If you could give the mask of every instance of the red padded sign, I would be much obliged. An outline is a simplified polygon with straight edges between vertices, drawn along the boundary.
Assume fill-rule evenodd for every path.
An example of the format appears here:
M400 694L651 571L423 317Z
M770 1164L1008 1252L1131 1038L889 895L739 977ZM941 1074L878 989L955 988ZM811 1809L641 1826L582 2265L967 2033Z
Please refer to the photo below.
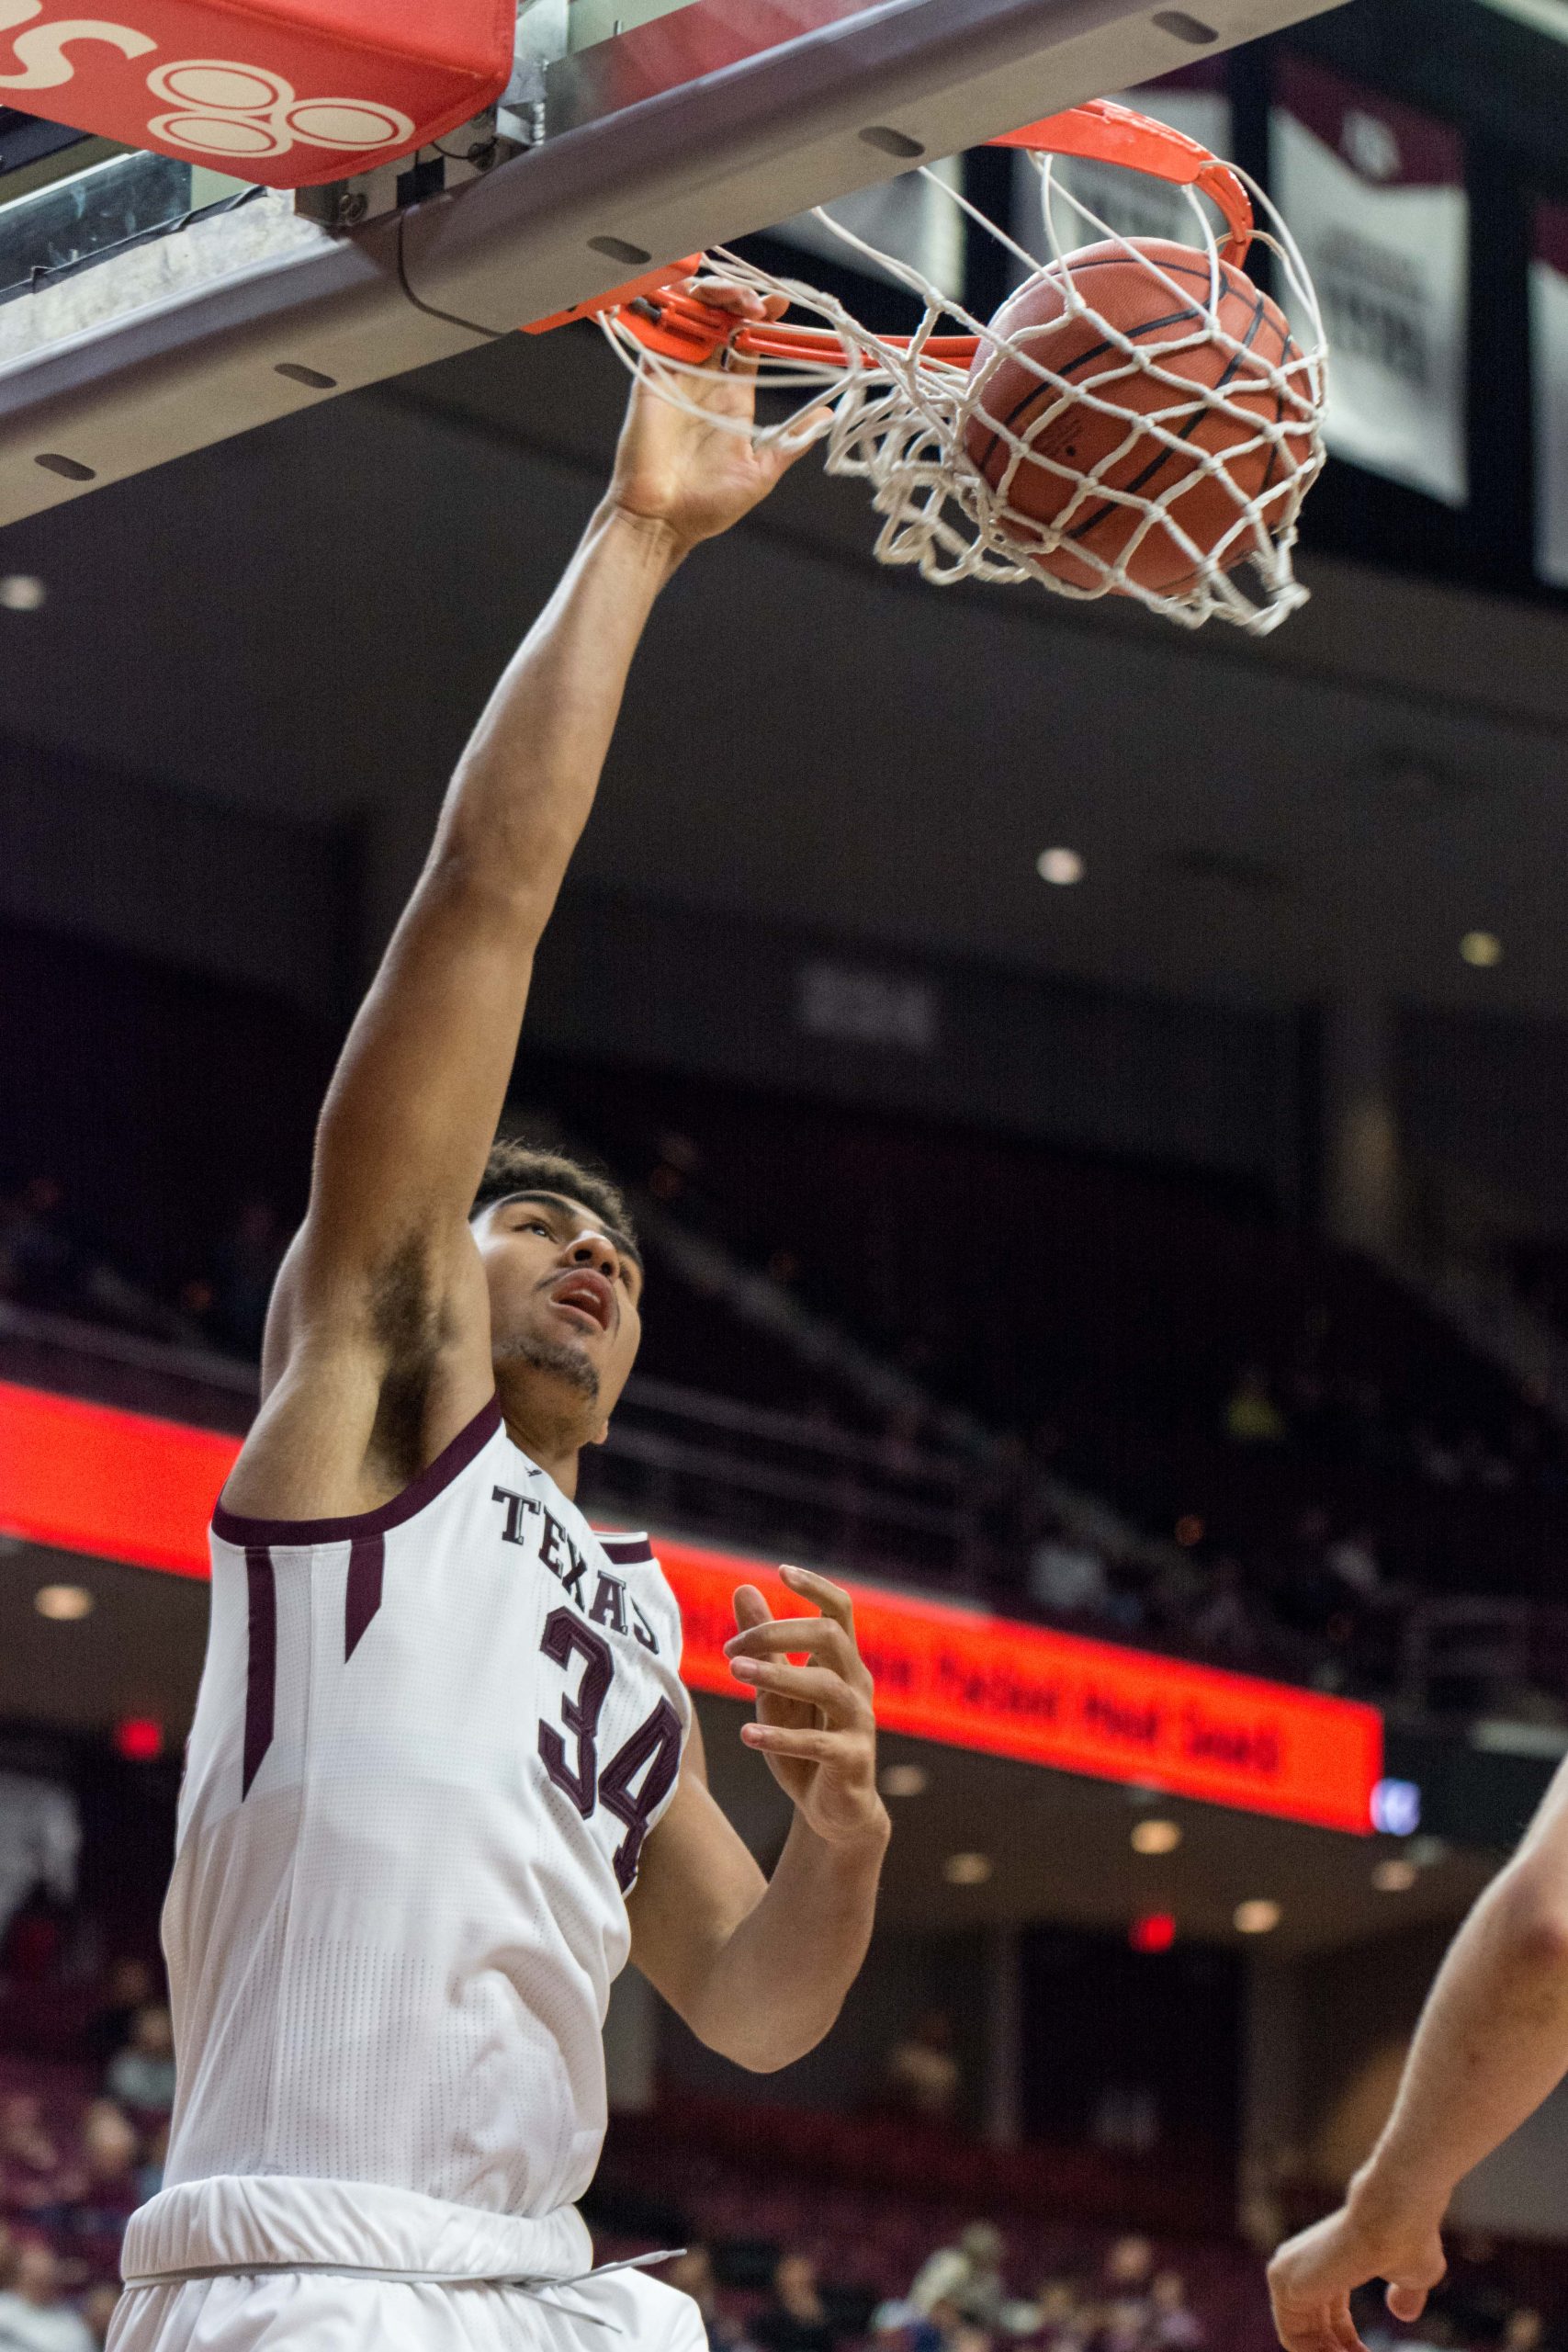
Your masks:
M271 187L293 187L350 176L411 152L480 112L504 89L512 66L516 0L105 0L103 15L80 12L81 0L0 0L0 104Z
M1382 1771L1382 1719L1372 1707L1002 1619L885 1588L852 1583L862 1647L877 1680L879 1717L889 1731L1362 1835L1371 1833L1371 1795ZM67 1550L204 1578L209 1570L206 1522L240 1446L240 1439L0 1382L0 1531ZM733 1591L741 1581L758 1583L780 1610L798 1609L771 1567L752 1559L656 1536L656 1548L682 1610L682 1676L692 1688L739 1697L723 1645L734 1629Z

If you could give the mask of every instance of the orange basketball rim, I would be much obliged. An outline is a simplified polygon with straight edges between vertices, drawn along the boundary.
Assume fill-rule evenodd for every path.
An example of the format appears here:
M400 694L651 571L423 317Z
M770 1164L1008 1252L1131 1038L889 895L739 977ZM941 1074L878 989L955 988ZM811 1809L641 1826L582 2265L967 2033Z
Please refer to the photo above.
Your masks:
M1186 134L1109 99L1090 101L990 141L988 145L1043 155L1074 156L1112 163L1211 198L1227 225L1222 258L1241 268L1253 243L1255 221L1251 200L1239 174ZM796 325L738 326L730 314L705 306L686 284L702 267L702 254L652 270L569 309L524 326L523 333L540 334L579 320L623 310L626 328L648 351L692 364L705 364L725 344L747 357L853 365L851 351L834 331ZM926 336L919 346L930 358L966 369L973 364L981 338L976 334ZM892 346L908 350L913 336L885 337Z

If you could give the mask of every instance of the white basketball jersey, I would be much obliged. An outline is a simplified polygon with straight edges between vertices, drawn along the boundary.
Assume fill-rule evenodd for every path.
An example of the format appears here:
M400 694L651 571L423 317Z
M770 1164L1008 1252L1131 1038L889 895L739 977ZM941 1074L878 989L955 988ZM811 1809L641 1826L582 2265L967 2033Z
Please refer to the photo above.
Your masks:
M606 2119L601 2031L610 1984L628 1954L627 1897L649 1832L673 1792L690 1711L680 1679L680 1614L645 1537L595 1537L574 1504L510 1441L494 1400L400 1497L378 1511L332 1521L267 1522L217 1510L212 1530L212 1621L179 1813L177 1856L164 1919L180 2064L166 2183L263 2175L378 2184L497 2213L544 2217L577 2199L592 2177Z

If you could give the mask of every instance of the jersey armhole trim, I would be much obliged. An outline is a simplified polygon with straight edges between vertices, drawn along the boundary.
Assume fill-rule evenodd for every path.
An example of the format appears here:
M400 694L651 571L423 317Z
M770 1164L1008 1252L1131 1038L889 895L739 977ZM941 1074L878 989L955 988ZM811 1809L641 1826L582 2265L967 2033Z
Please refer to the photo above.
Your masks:
M649 1535L644 1532L629 1533L622 1532L592 1529L598 1542L613 1565L632 1565L653 1562L655 1555Z
M502 1423L499 1396L493 1396L410 1484L388 1502L366 1512L333 1518L293 1520L263 1520L231 1512L220 1499L213 1512L212 1532L221 1540L244 1549L271 1545L306 1547L380 1535L413 1517L437 1497L473 1461Z

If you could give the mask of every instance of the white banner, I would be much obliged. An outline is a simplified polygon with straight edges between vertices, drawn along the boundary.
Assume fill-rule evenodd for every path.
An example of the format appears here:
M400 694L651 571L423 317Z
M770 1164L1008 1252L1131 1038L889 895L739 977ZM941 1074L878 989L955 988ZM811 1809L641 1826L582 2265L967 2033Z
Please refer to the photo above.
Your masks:
M1541 202L1537 209L1529 284L1535 456L1536 570L1541 579L1557 586L1568 586L1568 208Z
M1096 242L1103 232L1065 198L1075 198L1113 234L1197 244L1201 237L1188 192L1123 166L1077 158L1058 158L1052 164L1051 183L1056 191L1052 208L1057 243L1065 252ZM1206 66L1194 66L1181 75L1118 94L1118 101L1181 131L1222 158L1229 156L1233 117L1221 62ZM1037 168L1027 155L1017 157L1017 241L1039 260L1050 259L1053 250L1041 217L1043 185ZM1216 209L1205 206L1212 223L1223 233L1224 225Z
M964 220L960 209L932 180L955 187L960 184L961 158L951 158L930 167L929 172L913 171L840 198L823 209L866 244L916 269L941 294L962 298L964 274ZM770 232L787 243L871 276L903 281L838 235L811 211L787 220Z
M1328 350L1327 445L1337 456L1459 507L1467 500L1466 395L1469 224L1462 142L1455 130L1404 105L1367 92L1316 65L1288 59L1280 68L1271 118L1272 193L1301 248L1322 304Z

